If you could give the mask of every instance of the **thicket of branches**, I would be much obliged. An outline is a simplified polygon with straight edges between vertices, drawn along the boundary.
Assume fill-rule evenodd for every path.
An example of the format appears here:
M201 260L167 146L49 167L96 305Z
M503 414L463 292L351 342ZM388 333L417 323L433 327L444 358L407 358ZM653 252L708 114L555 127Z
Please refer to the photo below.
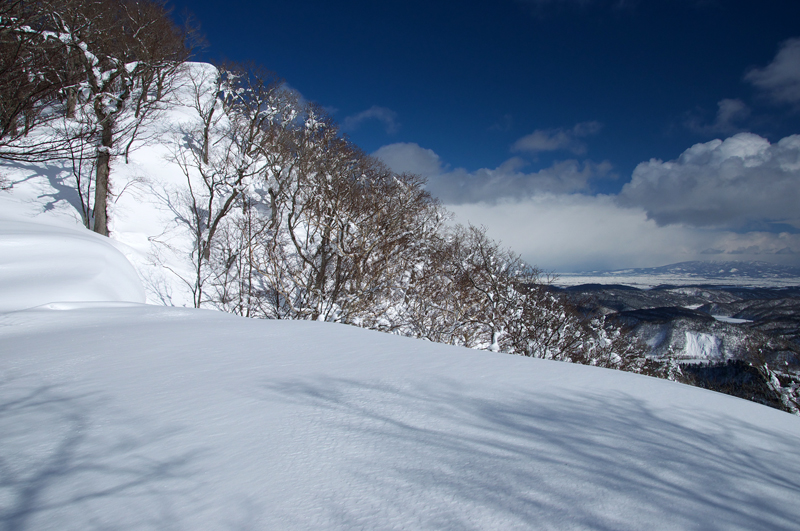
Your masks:
M644 346L601 318L585 315L547 288L547 277L487 236L484 229L449 225L447 212L427 192L420 176L394 173L376 159L365 154L340 133L335 122L317 106L301 102L274 75L255 68L226 65L212 75L200 71L188 72L189 104L194 117L176 132L172 158L184 174L185 183L168 201L194 244L187 252L193 265L192 277L185 277L196 307L212 307L245 316L281 319L310 319L345 323L437 342L674 377L668 366L646 359Z
M188 57L190 32L177 26L163 3L152 0L4 0L0 8L0 158L8 160L36 161L67 159L73 162L75 185L79 193L84 221L88 227L101 234L108 235L107 207L110 191L110 164L113 157L127 155L145 123L156 115L168 98L177 69Z

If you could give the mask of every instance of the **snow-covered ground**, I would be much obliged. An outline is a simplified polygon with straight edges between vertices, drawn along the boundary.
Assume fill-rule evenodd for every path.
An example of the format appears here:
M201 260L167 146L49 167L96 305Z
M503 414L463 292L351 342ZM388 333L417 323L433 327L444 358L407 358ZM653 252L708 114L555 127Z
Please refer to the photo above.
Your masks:
M632 529L795 529L799 519L800 419L754 403L666 381L609 370L454 348L327 323L249 320L209 311L138 304L137 276L110 242L81 231L70 217L43 213L26 222L23 214L0 221L2 260L28 267L0 267L3 309L47 305L0 314L0 522L8 530L163 529ZM104 286L129 287L116 293ZM5 196L4 213L13 211Z
M720 341L715 335L704 333L685 331L685 345L683 354L687 359L702 360L715 360L721 358L720 349Z
M146 301L181 304L180 283L159 269L158 260L174 260L180 254L153 256L171 214L153 202L153 185L177 185L176 172L165 161L163 144L137 151L130 166L114 169L119 198L112 210L114 240L99 238L82 228L58 167L20 166L1 170L16 185L10 193L0 192L0 527L7 530L388 529L796 529L800 516L800 418L740 399L653 378L596 368L450 347L328 323L250 320L210 311L142 304Z
M795 529L799 520L800 419L747 401L674 383L610 370L461 349L325 323L249 320L209 311L139 305L75 303L7 313L0 317L0 519L8 529L637 529Z
M59 224L57 216L40 216L34 220L25 214L24 204L6 199L0 201L0 311L18 310L54 301L124 301L145 302L144 290L132 265L114 245L114 241L100 236L70 222L69 217Z

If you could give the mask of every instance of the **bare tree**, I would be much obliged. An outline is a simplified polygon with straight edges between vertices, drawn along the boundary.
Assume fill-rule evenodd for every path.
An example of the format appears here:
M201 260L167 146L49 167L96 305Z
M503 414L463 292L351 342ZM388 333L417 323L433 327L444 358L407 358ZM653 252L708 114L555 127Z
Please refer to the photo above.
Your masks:
M54 117L55 113L49 107L58 101L58 97L64 88L66 81L60 70L63 57L61 47L46 38L46 32L50 29L40 2L17 0L3 2L0 6L0 158L15 160L40 160L52 157L55 145L47 139L27 137L31 130L41 122Z
M426 256L411 273L404 314L409 326L409 334L433 341L489 350L510 352L514 348L512 333L522 317L522 301L524 297L519 288L524 279L530 281L539 277L539 271L527 265L515 254L502 248L488 237L484 228L456 226L434 235L426 247Z
M316 107L303 109L303 122L281 137L281 142L269 149L270 173L267 183L270 196L269 237L260 244L256 267L262 277L269 305L264 309L270 317L311 319L352 323L364 326L387 325L378 315L389 306L389 299L395 295L405 271L403 264L421 234L419 230L436 204L425 191L420 177L394 174L374 158L367 156L340 135L334 123Z
M232 277L229 272L248 241L238 237L233 227L238 225L241 230L249 232L241 223L244 218L252 221L248 227L253 227L253 213L249 210L256 203L263 203L264 197L256 192L256 185L263 181L268 165L263 149L274 121L289 103L281 82L273 74L229 64L210 76L209 71L187 72L188 86L195 121L180 128L173 158L186 177L186 190L183 198L174 204L185 206L185 212L179 213L184 224L191 232L194 244L191 254L195 275L188 283L193 293L194 304L197 308L207 301L226 305L230 301ZM210 294L205 291L208 279L212 279L218 294Z
M165 94L164 86L160 85L153 89L154 80L169 77L188 55L185 34L172 21L165 6L157 1L71 0L52 0L42 3L53 31L45 32L48 41L61 45L68 64L67 72L70 78L80 79L79 93L83 95L84 111L76 117L81 123L80 137L93 137L97 143L94 182L93 231L108 235L107 207L110 191L110 165L113 156L122 150L127 153L144 120L157 110ZM73 114L70 102L66 115Z

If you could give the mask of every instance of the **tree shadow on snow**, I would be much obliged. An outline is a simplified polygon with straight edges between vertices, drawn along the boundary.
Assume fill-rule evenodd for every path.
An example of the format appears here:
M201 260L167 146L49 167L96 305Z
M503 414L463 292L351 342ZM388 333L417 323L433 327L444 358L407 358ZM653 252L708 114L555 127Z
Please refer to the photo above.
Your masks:
M119 427L113 412L99 394L68 394L52 386L27 387L23 382L10 380L0 383L0 526L3 531L21 531L31 529L113 529L139 528L168 529L178 526L172 501L189 493L196 487L193 468L195 454L165 451L154 452L153 447L167 447L176 429L153 429L145 425Z
M43 211L46 212L54 209L57 203L64 201L73 207L77 213L82 212L82 206L72 168L66 165L54 162L46 163L30 163L6 161L5 165L22 172L24 176L12 182L12 187L28 181L45 178L50 187L45 186L43 181L40 191L39 199L47 199L43 206Z
M777 431L767 433L732 416L703 418L698 426L655 411L642 401L624 394L554 396L543 393L505 393L488 399L456 382L438 382L432 386L407 386L338 379L317 379L266 383L264 398L315 409L329 437L343 440L335 451L346 449L356 456L339 473L346 484L361 485L358 496L342 499L329 508L331 520L345 528L364 526L363 514L378 511L387 522L401 520L414 527L443 529L502 528L540 528L613 530L642 528L646 523L660 529L796 529L800 516L800 462L798 440Z

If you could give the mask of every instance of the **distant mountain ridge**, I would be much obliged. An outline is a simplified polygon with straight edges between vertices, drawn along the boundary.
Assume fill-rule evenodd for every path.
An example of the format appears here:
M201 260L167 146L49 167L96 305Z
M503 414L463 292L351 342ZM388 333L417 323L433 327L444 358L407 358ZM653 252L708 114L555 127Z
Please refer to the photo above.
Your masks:
M596 271L584 274L615 276L648 275L681 275L689 277L698 277L710 279L741 278L779 278L783 279L800 278L800 267L789 266L759 261L754 262L734 261L717 262L705 261L688 261L658 267L646 268L638 268L610 271Z
M708 283L721 284L762 286L771 285L792 285L800 282L800 267L790 266L758 261L749 262L741 261L688 261L658 267L644 268L635 268L607 271L601 270L559 274L556 284L569 285L596 283L603 284L612 283L644 286L648 285L671 284L683 285Z

